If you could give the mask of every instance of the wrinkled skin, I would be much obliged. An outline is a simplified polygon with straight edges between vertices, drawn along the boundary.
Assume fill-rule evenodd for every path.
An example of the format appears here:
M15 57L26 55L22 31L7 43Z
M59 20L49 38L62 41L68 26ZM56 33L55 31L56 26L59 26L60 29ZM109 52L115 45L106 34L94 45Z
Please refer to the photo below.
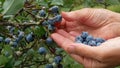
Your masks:
M62 15L63 19L60 25L56 27L58 27L58 28L55 33L54 32L51 36L57 44L61 47L73 58L81 64L86 68L112 68L116 66L120 65L120 59L119 61L120 55L120 36L120 14L107 10L103 9L97 9L85 8L80 10L69 12L62 12ZM103 43L99 46L95 47L88 46L84 44L75 43L74 41L75 37L81 33L82 31L86 31L88 32L95 37L101 37L107 40L107 41Z

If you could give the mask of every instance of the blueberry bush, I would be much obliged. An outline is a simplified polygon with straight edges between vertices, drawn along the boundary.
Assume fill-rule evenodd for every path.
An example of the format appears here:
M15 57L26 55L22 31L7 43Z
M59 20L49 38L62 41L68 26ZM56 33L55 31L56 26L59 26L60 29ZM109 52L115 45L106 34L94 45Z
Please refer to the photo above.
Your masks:
M54 42L50 36L51 33L53 33L57 26L61 23L62 19L62 17L60 13L62 11L69 11L76 10L87 7L96 8L103 8L111 10L116 12L120 12L120 0L0 0L0 68L83 68L83 66L79 64L70 57L63 49L59 48L55 42ZM97 46L104 42L105 40L101 38L95 38L87 32L83 32L83 33L76 37L75 42L77 43L81 43L86 44L92 46Z

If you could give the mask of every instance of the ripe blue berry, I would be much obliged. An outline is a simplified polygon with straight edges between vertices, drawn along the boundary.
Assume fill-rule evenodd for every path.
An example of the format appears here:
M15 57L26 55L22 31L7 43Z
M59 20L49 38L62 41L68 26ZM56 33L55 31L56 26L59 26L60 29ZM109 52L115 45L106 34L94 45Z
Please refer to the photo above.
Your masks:
M54 19L50 19L47 21L49 25L54 25L55 24L55 20Z
M84 41L83 44L88 45L88 42Z
M26 40L27 42L31 42L34 41L33 33L32 35L31 33L26 36Z
M45 47L40 47L38 51L39 53L39 54L43 55L47 53L47 51Z
M51 12L56 14L57 12L58 14L59 10L58 6L54 6L50 8Z
M51 31L55 30L55 27L51 25L48 25L48 30L52 30Z
M62 20L62 16L60 15L56 15L55 18L55 22L61 22Z
M95 45L98 46L102 44L102 43L99 42Z
M0 42L4 41L3 40L3 37L0 37Z
M57 56L54 58L54 61L57 65L58 63L59 65L62 60L61 56Z
M53 68L53 65L51 64L47 64L45 68Z
M89 35L86 37L86 41L89 42L89 41L94 39L93 36Z
M51 44L53 42L52 38L48 37L46 40L47 45L48 44Z
M14 41L14 43L13 41L11 45L14 47L17 47L18 43Z
M106 41L105 40L101 38L96 38L95 41L98 42L102 43Z
M88 35L88 32L82 32L81 37L85 39Z
M20 31L18 37L20 40L24 37L24 32Z
M46 21L42 22L43 27L44 26L47 26L49 24L47 23L49 22Z
M83 42L83 38L81 36L77 36L75 39L76 42Z
M9 44L11 40L10 38L6 38L5 41L6 44Z
M92 40L88 42L88 45L95 46L96 46L96 41Z
M39 13L39 14L41 17L45 17L46 16L46 12L44 10L40 10Z

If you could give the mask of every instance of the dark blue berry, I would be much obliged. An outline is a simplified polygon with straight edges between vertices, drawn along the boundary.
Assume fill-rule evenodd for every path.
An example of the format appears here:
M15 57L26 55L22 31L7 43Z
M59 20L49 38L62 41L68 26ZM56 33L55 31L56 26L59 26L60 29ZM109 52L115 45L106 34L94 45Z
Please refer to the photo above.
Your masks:
M6 44L9 44L11 40L10 38L6 38L5 41Z
M55 27L51 25L48 25L48 30L52 30L51 31L55 30Z
M92 40L88 42L88 45L95 46L96 46L96 41Z
M54 25L55 23L55 19L50 19L47 21L49 25Z
M40 47L38 51L38 53L42 55L47 53L47 51L45 47Z
M85 39L88 35L88 32L82 32L81 37Z
M51 12L55 14L59 12L59 10L58 6L54 6L50 8Z
M54 59L54 61L56 64L60 64L61 60L62 62L62 57L60 56L56 56Z
M0 42L4 41L3 40L3 37L0 37Z
M53 65L49 64L47 64L45 68L53 68Z
M56 15L55 18L55 22L61 22L62 20L62 16L60 15Z
M46 15L46 14L45 10L41 10L40 9L39 14L41 17L45 17Z
M102 43L99 42L95 45L98 46L102 44Z
M89 35L86 37L86 41L88 42L94 39L93 36Z
M24 37L24 32L20 31L18 37L20 40Z
M31 33L26 36L26 40L27 42L31 42L34 41L33 33L32 35Z
M84 41L83 44L88 45L88 42Z
M49 22L46 21L42 22L43 27L44 26L47 26L49 24L47 23Z
M81 36L77 36L75 39L76 42L83 42L83 38Z
M102 43L106 41L105 40L101 38L96 38L95 41L98 42Z
M51 44L53 41L51 37L48 37L46 40L47 45L48 44Z
M15 47L17 47L18 43L14 41L13 43L12 41L12 46Z

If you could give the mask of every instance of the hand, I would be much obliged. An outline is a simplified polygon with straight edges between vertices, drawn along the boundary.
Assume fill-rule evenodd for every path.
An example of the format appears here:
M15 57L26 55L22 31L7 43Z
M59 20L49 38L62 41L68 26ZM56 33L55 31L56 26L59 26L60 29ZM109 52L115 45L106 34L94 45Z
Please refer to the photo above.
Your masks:
M62 28L63 29L71 34L75 36L79 34L83 31L87 31L88 32L94 36L97 37L101 37L107 39L112 38L118 36L120 36L120 30L117 29L120 29L120 14L107 10L103 9L98 9L84 8L86 9L76 10L78 11L66 12L62 12L63 21L62 22L59 28L60 29Z
M58 32L51 35L51 36L55 41L58 45L59 45L67 52L68 52L69 55L75 59L75 60L84 65L85 68L112 68L116 66L120 65L120 59L119 61L120 55L120 37L112 39L110 39L104 43L103 43L99 46L93 47L86 45L78 43L74 43L74 41L73 41L75 37L71 35L63 30L59 30Z
M74 43L75 36L79 35L82 31L86 31L93 35L93 36L97 37L101 37L107 39L108 39L120 36L120 30L118 30L120 27L120 14L112 12L108 10L102 9L90 9L86 8L88 9L77 10L79 11L74 11L67 13L63 12L62 14L63 20L59 27L58 28L57 32L52 34L51 36L57 44L70 54L75 60L82 64L87 68L108 68L116 66L120 64L119 58L120 56L120 54L118 53L120 49L120 38L110 39L112 40L107 41L99 46L97 47L93 47L87 46L83 44L80 44ZM59 30L62 29L64 30Z

